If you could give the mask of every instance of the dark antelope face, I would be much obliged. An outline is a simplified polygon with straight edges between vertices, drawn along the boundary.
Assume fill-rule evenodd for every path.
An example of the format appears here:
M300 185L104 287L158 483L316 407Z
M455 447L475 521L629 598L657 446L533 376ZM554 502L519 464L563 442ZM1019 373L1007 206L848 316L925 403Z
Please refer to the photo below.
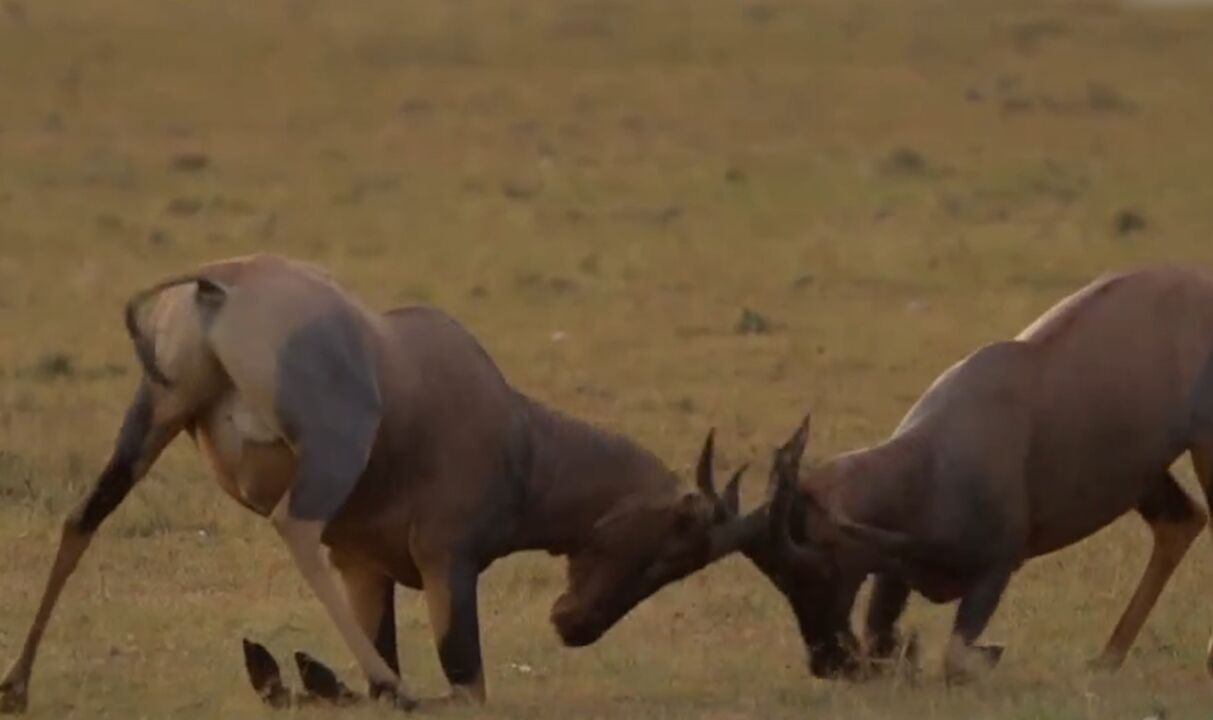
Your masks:
M552 620L565 645L580 647L594 642L632 609L661 588L688 575L739 548L748 536L765 530L765 523L758 517L737 518L739 483L744 467L736 472L722 497L702 481L705 470L710 476L713 433L709 433L700 461L700 490L669 499L635 498L624 501L596 524L591 542L571 557L569 565L569 587L552 608Z
M900 553L905 539L869 527L833 518L812 495L799 489L799 467L809 435L810 417L806 416L803 422L787 443L776 450L771 470L768 532L745 552L786 597L796 617L809 659L810 673L819 678L860 677L868 671L850 625L850 615L858 589L868 574Z

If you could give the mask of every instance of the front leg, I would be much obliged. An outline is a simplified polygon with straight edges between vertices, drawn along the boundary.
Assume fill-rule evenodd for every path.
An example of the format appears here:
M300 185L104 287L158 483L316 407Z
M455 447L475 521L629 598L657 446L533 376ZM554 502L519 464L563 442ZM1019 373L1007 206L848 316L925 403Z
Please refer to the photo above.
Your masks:
M887 668L904 675L908 680L915 680L920 670L917 633L912 631L905 637L897 628L897 622L905 610L911 591L909 585L897 576L879 573L875 578L866 616L864 640L864 648L869 672L877 673Z
M901 641L896 625L906 606L910 595L910 586L898 577L886 574L880 574L875 577L873 590L870 598L866 617L865 636L865 644L868 655L875 659L888 659L900 650Z
M948 683L960 683L968 681L976 675L993 668L1000 661L1004 647L997 645L974 645L975 641L983 632L997 607L1012 574L1012 567L1000 564L980 575L962 598L955 618L953 632L948 644L945 656L945 677Z
M424 589L432 627L441 665L451 687L450 701L483 703L487 698L482 664L478 616L478 568L472 563L463 559L452 558L422 567Z

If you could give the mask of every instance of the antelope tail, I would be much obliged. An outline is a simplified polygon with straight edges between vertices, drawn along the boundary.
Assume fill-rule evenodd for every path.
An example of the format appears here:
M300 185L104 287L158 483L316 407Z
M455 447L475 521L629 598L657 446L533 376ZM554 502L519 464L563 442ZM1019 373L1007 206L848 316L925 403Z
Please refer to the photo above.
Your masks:
M197 282L197 291L200 300L204 295L213 298L222 298L225 292L222 286L202 274L191 274L171 278L138 292L127 301L124 310L125 325L129 336L133 344L136 356L146 375L154 382L165 387L171 387L172 383L159 366L156 359L154 340L143 332L139 320L139 310L148 301L169 288Z

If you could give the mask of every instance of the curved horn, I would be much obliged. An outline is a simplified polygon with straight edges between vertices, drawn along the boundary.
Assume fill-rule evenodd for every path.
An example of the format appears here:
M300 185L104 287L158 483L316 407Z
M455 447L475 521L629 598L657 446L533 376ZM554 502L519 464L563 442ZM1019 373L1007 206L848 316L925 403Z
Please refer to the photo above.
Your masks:
M749 466L745 463L736 469L725 487L723 494L718 494L712 481L711 456L712 435L710 433L705 446L705 454L700 463L701 477L708 477L705 494L710 494L716 508L716 525L712 528L710 536L710 548L707 563L711 563L744 547L765 534L768 524L767 505L761 505L744 516L740 516L740 483ZM706 485L701 482L701 489Z
M740 466L734 473L730 480L725 487L724 492L720 499L720 503L724 510L727 517L736 517L740 511L740 482L743 475L748 468L748 462Z
M797 484L799 467L808 438L811 427L811 413L807 413L791 437L775 451L773 463L767 491L768 499L773 502L777 493L779 483L783 475L790 473L789 479L792 483L793 487Z
M829 569L823 553L809 545L802 545L791 536L790 523L793 504L796 495L804 500L807 512L825 513L811 495L799 492L798 485L800 464L807 441L811 424L811 414L806 414L802 422L790 439L775 451L769 486L770 502L770 513L768 525L769 539L776 553L797 563L810 563L823 570Z
M744 464L735 470L721 495L717 490L714 477L714 442L715 428L707 433L697 466L697 485L704 496L711 502L714 509L715 524L710 533L710 548L707 563L713 562L735 551L763 534L767 528L766 507L761 506L740 518L740 485L742 477L748 468L748 464Z
M740 481L749 465L743 465L734 472L718 505L724 516L711 531L708 563L714 562L724 556L743 548L748 544L763 537L769 524L767 504L760 505L743 516L739 516L740 494Z
M714 510L716 524L723 523L738 516L740 508L740 480L749 465L744 464L736 470L725 488L723 495L717 490L714 472L714 444L715 428L711 428L707 434L698 460L696 472L696 483L700 491L711 503Z
M701 492L707 497L715 502L719 500L715 487L714 478L714 440L715 428L711 428L708 432L698 460L696 475L697 484Z

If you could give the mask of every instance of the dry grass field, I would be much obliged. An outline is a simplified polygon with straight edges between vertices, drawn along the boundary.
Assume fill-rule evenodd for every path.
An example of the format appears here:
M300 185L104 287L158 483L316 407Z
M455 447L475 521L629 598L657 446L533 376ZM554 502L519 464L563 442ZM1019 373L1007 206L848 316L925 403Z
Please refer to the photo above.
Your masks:
M631 434L687 473L705 430L718 425L724 465L754 460L746 502L757 502L771 451L808 406L817 414L813 458L880 440L937 372L982 343L1010 336L1055 301L1105 270L1163 258L1213 266L1213 8L1123 6L1111 0L433 0L156 2L152 0L0 0L0 663L14 658L48 569L59 522L102 465L137 375L118 311L133 291L201 261L266 249L318 261L378 308L425 301L450 310L479 336L517 387L557 406ZM1111 677L1086 673L1138 579L1150 545L1144 525L1130 517L1079 546L1031 563L1016 577L986 637L1010 645L1002 666L978 686L946 690L937 662L953 611L915 599L906 620L924 633L926 674L917 688L889 681L856 687L810 680L790 614L775 591L741 558L732 558L658 594L590 649L562 649L546 618L563 581L563 564L545 556L509 558L488 570L481 595L490 706L442 711L445 717L622 718L1210 718L1213 686L1202 665L1213 616L1213 546L1202 537L1166 592L1121 673ZM188 442L179 442L108 523L65 594L32 681L30 717L264 717L242 673L239 637L263 639L281 656L302 647L331 661L360 688L353 662L269 527L219 494ZM420 597L406 592L399 605L405 673L423 695L445 691ZM365 708L341 714L368 719L389 713Z

